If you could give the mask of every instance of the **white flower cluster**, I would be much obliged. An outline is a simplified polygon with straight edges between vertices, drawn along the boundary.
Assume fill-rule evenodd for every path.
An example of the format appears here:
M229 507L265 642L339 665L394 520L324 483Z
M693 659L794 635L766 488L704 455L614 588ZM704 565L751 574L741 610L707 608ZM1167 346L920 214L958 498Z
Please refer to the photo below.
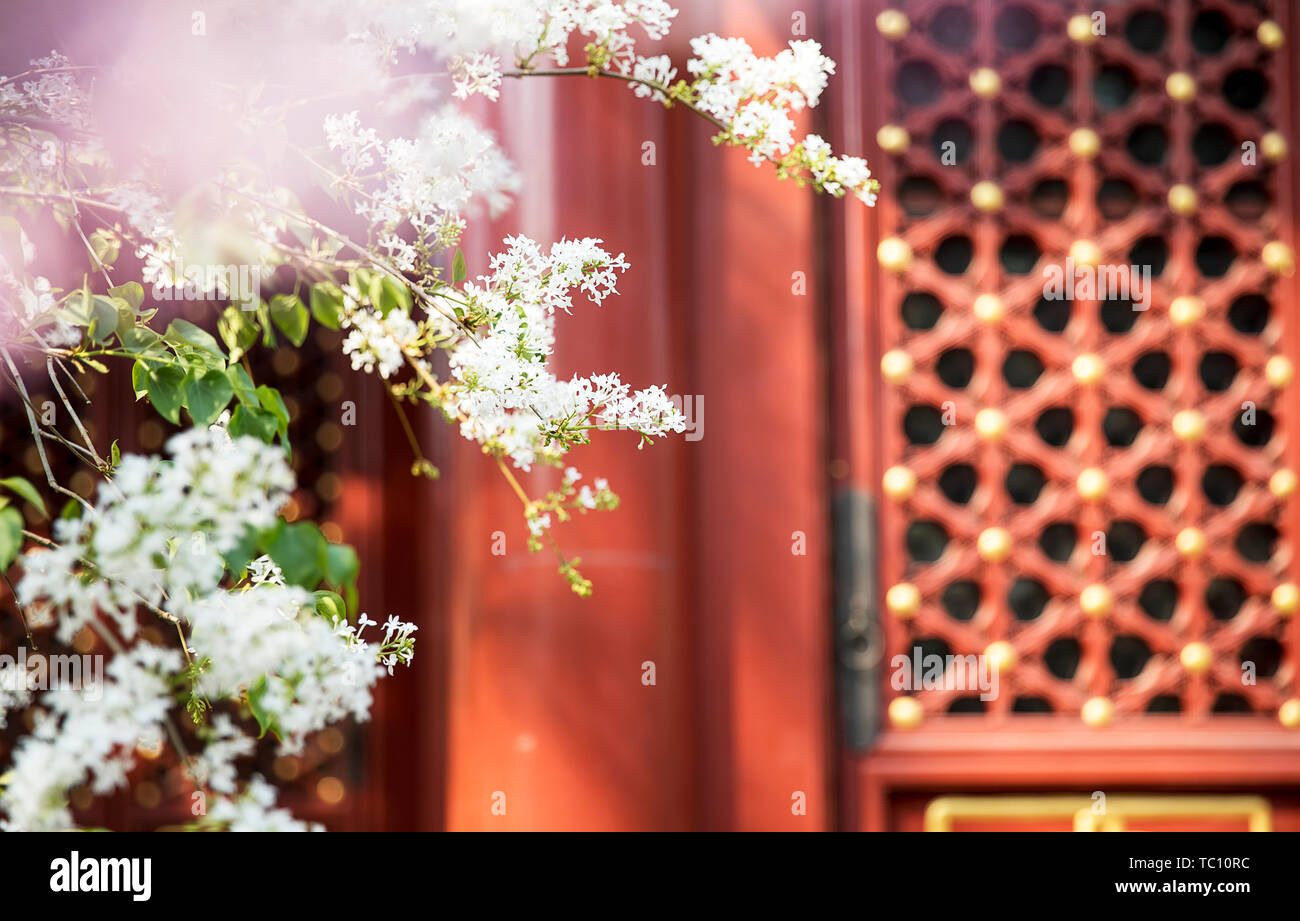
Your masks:
M678 11L662 0L555 0L550 5L544 38L538 44L561 66L568 62L566 47L573 32L587 37L606 52L609 62L620 72L629 73L635 63L635 42L627 30L638 24L650 40L660 40L666 36Z
M0 113L33 117L43 117L60 125L80 130L88 128L90 124L90 96L77 82L75 70L67 57L56 51L52 51L47 57L30 60L30 70L45 72L34 75L35 79L23 81L20 88L15 80L0 81Z
M368 716L373 684L396 664L409 664L412 650L405 641L416 627L391 619L379 650L360 639L360 631L370 623L363 614L357 627L340 621L332 625L311 609L312 596L300 588L264 584L244 591L218 592L187 606L192 625L191 644L196 654L211 660L199 679L198 690L208 698L238 700L243 689L248 689L265 721L277 729L283 754L300 752L305 736L349 716L363 722ZM213 772L222 770L222 762L209 751Z
M135 637L137 607L142 603L185 616L188 599L204 596L216 589L224 573L222 554L235 547L247 528L268 528L295 484L281 449L247 436L232 441L224 434L195 428L175 436L167 443L172 460L136 455L124 456L112 480L101 484L95 512L79 518L57 520L53 529L58 549L33 548L23 558L24 573L16 589L23 604L41 600L61 610L57 635L63 643L101 614L110 616L126 640Z
M385 673L412 660L415 626L390 617L377 646L361 637L372 621L361 614L356 627L338 619L331 623L313 609L313 595L300 587L285 585L283 573L269 557L252 561L246 583L228 590L220 586L224 570L221 554L232 549L249 528L269 528L295 483L281 450L249 437L232 439L220 424L175 436L168 444L171 460L130 455L123 458L86 519L56 522L57 549L32 548L23 557L24 574L16 589L20 600L58 613L57 634L65 643L86 624L107 630L97 617L107 614L128 643L136 636L136 605L148 604L192 628L186 645L196 664L186 674L207 702L249 699L259 720L278 734L283 752L299 752L306 735L344 718L367 719L373 685ZM11 828L70 828L72 820L63 800L64 791L91 778L91 791L105 794L124 782L137 744L156 744L173 701L172 681L181 676L182 655L139 640L110 659L103 696L94 699L73 690L50 691L41 701L50 711L18 745L0 800ZM194 766L194 776L215 793L233 795L238 790L235 760L251 753L255 743L223 712L199 733L206 743ZM233 826L278 828L298 825L268 800L265 789L253 782L241 795L212 810L210 818ZM3 707L29 705L30 694L0 696Z
M323 831L324 827L317 823L305 823L295 819L284 808L275 808L276 789L260 775L253 775L240 797L219 797L213 804L208 814L206 823L234 833L251 832L308 832Z
M834 157L823 138L811 134L799 142L791 113L816 106L831 74L835 72L835 62L823 54L819 43L811 40L790 41L788 47L772 57L758 57L743 38L724 38L712 33L691 39L693 56L686 66L694 78L689 93L696 105L728 126L732 138L751 151L750 161L760 166L764 161L781 162L793 153L796 159L784 166L807 169L817 188L837 196L849 191L868 204L875 203L875 186L865 160L855 157Z
M371 373L377 369L381 377L387 379L401 370L408 358L426 368L428 363L418 356L418 341L421 335L420 326L403 310L391 310L386 315L373 308L356 288L350 285L343 286L344 306L341 327L349 330L341 345L343 354L349 356L353 369Z
M124 784L138 744L156 745L162 736L163 721L170 706L169 675L181 666L181 653L141 643L114 657L107 666L102 698L89 702L78 690L53 689L41 698L48 711L38 715L34 731L18 740L0 797L0 808L6 816L5 829L33 831L73 828L73 821L64 799L65 791L88 780L93 793L106 794Z
M355 211L370 221L389 259L402 271L416 271L418 250L394 231L398 225L409 221L418 243L439 251L456 242L477 202L483 202L492 216L507 208L521 180L490 134L473 119L449 106L425 118L416 137L381 140L374 129L362 126L357 112L326 116L324 127L326 143L338 156L356 196ZM376 178L358 178L373 172Z
M609 66L629 74L635 62L635 40L628 31L638 26L650 40L663 39L678 12L663 0L447 0L407 3L348 0L340 14L356 38L384 47L397 46L410 50L425 49L447 61L456 96L463 99L478 92L495 101L500 90L502 61L525 67L545 58L560 66L567 65L570 38L577 34L601 49Z
M548 366L554 347L556 311L571 312L573 289L581 290L596 305L616 291L617 275L628 267L622 254L611 256L598 239L562 240L545 252L532 240L521 236L505 238L506 251L491 257L492 273L460 289L469 313L487 318L482 328L472 337L446 323L441 331L450 339L449 360L455 387L455 409L461 418L463 436L481 443L500 445L519 468L528 469L540 457L555 461L564 451L545 437L558 426L624 427L648 436L684 431L686 423L660 386L633 392L615 373L559 380Z

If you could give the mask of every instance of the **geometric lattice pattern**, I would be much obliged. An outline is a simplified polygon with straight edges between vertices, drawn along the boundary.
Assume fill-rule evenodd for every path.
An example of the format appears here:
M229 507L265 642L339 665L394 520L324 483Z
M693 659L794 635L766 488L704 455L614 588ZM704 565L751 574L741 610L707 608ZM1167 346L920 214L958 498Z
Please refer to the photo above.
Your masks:
M889 156L880 206L886 389L881 565L887 654L987 654L1002 665L998 697L985 701L968 689L888 690L894 726L923 727L954 714L1005 720L1052 712L1090 723L1257 714L1262 726L1300 723L1300 624L1296 623L1289 432L1292 427L1294 271L1287 75L1268 4L1175 0L1155 5L1114 4L899 2L876 23L889 41L889 124L878 137ZM1045 290L1051 265L1078 283L1072 300Z

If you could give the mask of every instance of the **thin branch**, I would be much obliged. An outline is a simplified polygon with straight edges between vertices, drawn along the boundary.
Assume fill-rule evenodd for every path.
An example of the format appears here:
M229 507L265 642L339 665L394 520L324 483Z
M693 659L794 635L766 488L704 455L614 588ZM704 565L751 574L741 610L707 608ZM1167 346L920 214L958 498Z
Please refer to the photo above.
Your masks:
M23 381L7 349L0 348L0 355L4 358L12 377L23 397L24 408L29 422L29 426L49 485L53 490L78 502L93 515L98 514L90 503L78 494L61 486L56 480L49 464L42 439L39 433L40 429L35 416Z
M65 202L69 200L69 195L58 193L50 193L13 186L0 186L0 198L7 196L33 199L41 201ZM123 215L127 213L124 208L99 200L77 195L73 195L72 200L77 203L90 207L102 208Z
M89 434L83 424L80 418L71 404L56 376L53 357L47 357L47 370L52 383L64 406L71 416L86 446L94 458L97 466L101 471L106 469L108 465L98 453Z
M215 182L215 186L223 190L243 197L261 206L290 217L338 241L371 262L386 274L416 294L426 307L431 308L462 330L473 340L473 332L461 320L437 303L422 289L414 285L399 271L343 234L305 215L290 210L245 191L221 182Z
M673 98L668 87L658 83L629 75L603 70L594 70L589 67L572 67L543 70L524 69L503 71L501 76L510 78L539 77L557 77L582 76L613 79L646 87L664 96L667 106L680 105L712 124L721 131L729 131L730 127L715 116L684 100Z

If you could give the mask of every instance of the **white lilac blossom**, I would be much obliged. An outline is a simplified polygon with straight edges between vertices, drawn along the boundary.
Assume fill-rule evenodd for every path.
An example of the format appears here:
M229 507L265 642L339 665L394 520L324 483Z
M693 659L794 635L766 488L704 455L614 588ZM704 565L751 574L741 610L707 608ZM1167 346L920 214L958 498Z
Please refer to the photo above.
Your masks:
M636 57L631 75L638 81L630 84L635 95L642 98L650 98L663 103L668 97L661 91L646 84L655 84L666 87L671 85L677 73L668 54L649 57Z
M37 716L35 729L16 744L11 768L6 772L0 799L4 828L11 830L56 830L74 827L64 796L69 788L88 782L93 793L107 794L124 784L138 743L153 744L162 737L164 719L171 704L167 676L181 666L181 653L141 643L112 658L107 666L102 696L94 700L71 688L52 689L41 698L46 712Z
M523 67L546 59L560 66L568 65L570 40L577 35L600 50L604 61L628 73L634 63L635 31L654 41L665 37L678 11L662 0L441 0L435 3L404 3L346 0L337 13L356 39L382 47L397 46L410 51L427 50L447 61L459 97L478 92L494 99L499 86L501 61Z
M394 249L406 247L392 231L397 224L408 221L421 242L436 243L439 250L456 241L474 204L481 201L492 216L501 213L519 187L520 178L495 143L494 137L468 116L448 106L425 118L416 137L381 140L372 128L362 128L357 112L327 116L324 125L325 142L338 158L346 181L342 187L356 191L355 211L370 220L382 235L391 258ZM406 251L404 269L414 268L413 250ZM371 172L379 176L375 181L354 178Z
M242 794L236 797L219 797L213 804L204 822L199 824L237 833L248 832L296 832L323 831L324 827L317 823L307 823L294 819L287 809L275 807L276 789L260 775L253 775Z
M370 621L362 615L357 626L339 620L331 624L311 608L311 594L299 588L266 584L230 592L217 592L187 607L192 624L191 643L195 653L210 661L198 680L198 692L212 699L238 699L243 688L255 697L265 725L274 725L284 753L298 753L307 735L349 716L361 721L368 718L373 684L396 664L409 664L413 651L411 636L416 627L391 618L379 647L373 647L360 636Z
M499 96L499 90L502 80L500 59L491 54L478 53L459 57L453 60L450 71L454 87L453 95L462 100L476 93L481 94L495 102Z
M101 485L94 513L56 521L54 531L57 549L33 548L24 558L24 573L16 588L20 603L46 602L60 609L57 636L64 642L101 615L112 619L126 640L136 635L136 610L142 603L183 615L188 600L214 591L224 573L222 556L237 544L248 528L269 528L295 483L281 449L247 436L232 441L223 433L194 429L173 437L167 444L172 460L136 455L123 456L114 479Z
M810 40L790 41L787 48L772 57L759 57L745 40L709 34L691 39L693 56L686 66L695 81L681 88L679 98L693 103L727 127L722 138L748 148L755 166L767 161L776 163L781 173L811 183L819 190L838 197L850 192L867 204L875 204L877 187L863 158L833 156L826 142L816 134L797 139L792 114L817 105L836 64L822 53L820 43Z
M128 645L110 660L102 698L70 689L52 690L40 699L47 712L16 748L12 768L4 775L0 803L8 827L30 829L71 827L64 791L89 779L93 793L109 793L124 782L137 745L161 740L165 720L175 704L173 682L183 674L195 680L195 692L211 703L256 698L256 716L279 735L282 752L298 752L306 736L344 718L367 719L374 682L412 660L415 626L390 617L377 644L364 640L365 615L354 626L337 617L329 622L314 609L312 593L286 584L281 569L267 556L251 561L245 582L224 589L221 555L234 547L247 528L267 529L295 484L281 450L249 437L232 438L220 424L175 436L167 445L172 459L124 456L87 518L58 522L56 549L32 548L23 558L24 574L17 587L20 601L55 611L59 638L67 641L79 628L108 629L99 618L107 615ZM223 712L199 733L205 744L191 770L196 782L221 795L237 793L236 759L252 753L254 741ZM198 664L183 672L182 653L137 639L136 616L140 605L191 629L184 649ZM276 828L292 819L272 809L255 785L211 814L215 821L250 824L258 811ZM0 697L4 709L31 703L25 690Z
M342 289L344 302L341 326L348 331L342 343L343 354L350 356L352 369L371 373L377 370L381 377L387 379L404 367L409 357L423 367L428 366L423 358L418 357L421 328L408 314L401 310L392 310L384 314L370 306L356 288L344 285Z
M528 469L539 457L554 462L564 452L554 436L565 431L604 427L629 429L648 437L684 430L686 423L662 388L652 387L633 392L616 374L573 376L567 380L556 377L548 362L554 347L556 312L571 313L573 289L577 288L597 305L616 290L617 275L627 268L623 254L609 255L598 239L562 240L545 253L537 243L523 236L505 239L506 250L490 258L492 273L459 290L469 313L481 319L481 329L470 335L444 325L443 332L451 341L448 358L455 383L451 399L464 435L485 445L499 445L519 468Z
M190 771L197 783L218 794L232 794L236 792L238 783L238 771L235 763L237 759L252 755L256 747L255 741L226 713L217 713L200 734L205 740L204 748L194 761Z

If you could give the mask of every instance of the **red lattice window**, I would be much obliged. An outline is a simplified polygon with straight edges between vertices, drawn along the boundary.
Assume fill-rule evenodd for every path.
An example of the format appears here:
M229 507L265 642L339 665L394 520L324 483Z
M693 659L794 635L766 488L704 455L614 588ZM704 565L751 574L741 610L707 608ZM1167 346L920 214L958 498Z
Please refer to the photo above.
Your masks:
M1273 50L1273 3L1173 2L1090 4L1085 12L1048 2L901 2L877 24L889 36L885 87L880 238L884 480L880 530L885 694L893 727L927 729L960 720L1028 720L1048 712L1071 724L1169 720L1200 722L1231 713L1257 716L1260 727L1300 724L1300 626L1295 618L1292 365L1296 337L1291 164L1286 148L1291 94L1285 54ZM965 689L899 690L891 685L891 659L922 654L987 655L1004 663L995 699ZM1112 289L1063 300L1045 296L1045 269L1097 266ZM1150 286L1121 297L1112 266L1150 267ZM1094 34L1095 11L1104 16L1105 35Z

